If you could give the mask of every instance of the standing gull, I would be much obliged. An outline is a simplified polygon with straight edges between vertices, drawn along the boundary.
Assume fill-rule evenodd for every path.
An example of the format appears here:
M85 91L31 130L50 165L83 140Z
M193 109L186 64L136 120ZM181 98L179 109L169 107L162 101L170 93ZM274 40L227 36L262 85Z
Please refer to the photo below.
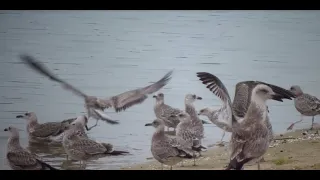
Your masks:
M77 130L75 126L69 126L69 127L65 132L62 143L66 153L71 159L80 161L80 165L81 165L81 160L85 166L85 161L96 159L110 155L122 155L127 153L129 152L123 151L117 151L113 150L113 146L111 144L103 143L99 143L93 140L80 136L78 135L82 134L81 130Z
M202 140L204 137L204 129L202 121L199 119L198 114L193 104L196 100L202 100L202 98L194 94L187 94L185 97L185 111L190 115L192 123L192 127L193 137L194 138L193 142L193 146L196 148L202 148L206 149L206 148L202 146Z
M20 59L28 66L39 73L47 77L51 80L59 83L66 89L83 98L85 102L85 106L88 115L88 119L92 118L96 119L96 124L88 129L89 130L96 126L99 119L103 120L111 124L118 124L118 121L112 119L106 114L102 112L107 108L114 107L115 112L119 112L123 111L132 106L137 104L141 104L143 102L147 99L147 95L154 93L163 87L168 83L171 78L172 71L168 72L165 76L158 81L152 84L142 88L134 89L136 90L131 90L109 98L98 98L95 96L89 96L85 94L70 84L61 79L55 75L46 67L33 57L29 55L20 55Z
M241 123L249 107L251 100L251 96L253 88L260 84L263 84L270 87L275 92L283 95L283 99L290 99L295 97L293 93L283 88L270 84L264 82L256 81L245 81L237 83L236 86L234 101L231 107L231 100L228 92L226 88L219 78L212 74L205 72L198 72L197 75L203 84L207 85L207 88L223 101L223 107L218 110L209 110L213 112L213 118L217 118L219 122L226 122L225 128L227 129L231 128L233 123ZM268 114L264 124L268 127L269 133L269 142L271 142L273 135L272 128ZM258 169L260 166L259 161L258 163ZM268 113L269 111L267 106Z
M314 129L313 128L314 120L314 116L319 115L320 113L320 100L316 97L309 94L303 92L299 85L292 85L290 89L296 96L296 97L294 100L295 107L297 111L301 114L301 119L298 121L291 124L287 129L287 130L291 130L295 124L300 122L303 120L303 116L312 116L312 122L310 130Z
M199 141L197 137L198 137L197 134L194 124L192 121L191 117L188 113L184 112L182 112L177 115L177 116L180 122L177 127L176 133L176 137L184 140L186 142L185 146L190 147L195 151L199 153L203 150L201 149L206 149L206 148L198 144ZM194 162L193 166L195 166L196 165L195 160L196 156L194 153ZM183 161L180 163L182 163L181 166L183 166ZM196 143L194 142L195 140L196 142Z
M188 159L192 158L194 153L193 152L192 148L182 139L175 136L170 136L165 134L164 130L165 126L164 121L161 119L156 119L151 123L144 125L147 126L152 126L156 128L156 130L153 135L152 138L151 147L151 151L154 158L161 163L161 165L165 164L171 166L169 170L172 170L172 166L175 165L180 162L184 159ZM163 170L163 165L162 167Z
M38 123L38 119L35 113L33 112L28 112L23 115L19 115L15 117L18 118L22 118L27 120L27 132L29 136L29 140L32 141L51 141L53 137L58 136L63 132L65 128L71 122L66 121L60 122L50 122L44 123L42 124Z
M87 125L88 120L86 116L84 115L80 115L82 116L78 116L70 125L71 126L75 126L75 129L80 131L79 136L86 138L88 138L88 136L85 131L85 128ZM65 131L67 130L65 130L60 135L49 138L52 140L52 143L60 143L58 144L62 143L63 137L65 135ZM65 129L67 128L67 125L66 127Z
M154 111L157 118L162 119L164 122L165 126L167 126L169 131L169 128L174 128L174 131L179 122L179 121L177 117L174 115L176 115L182 112L182 111L176 108L174 108L164 103L164 95L163 93L159 93L157 94L152 97L156 99L156 103L154 107Z
M283 96L274 92L268 85L261 84L253 88L251 95L251 102L248 109L246 114L241 123L233 123L233 131L230 145L231 149L231 155L229 164L226 170L234 169L237 170L241 170L243 167L243 165L255 159L258 161L261 159L266 152L269 146L269 131L264 121L266 120L267 116L267 110L266 101L269 99L277 100L282 102ZM260 165L259 168L260 171Z
M17 128L11 126L3 130L11 133L11 135L8 140L6 158L11 169L16 170L57 170L57 169L46 163L40 160L40 158L36 155L31 153L22 147L21 147L19 139L19 133Z

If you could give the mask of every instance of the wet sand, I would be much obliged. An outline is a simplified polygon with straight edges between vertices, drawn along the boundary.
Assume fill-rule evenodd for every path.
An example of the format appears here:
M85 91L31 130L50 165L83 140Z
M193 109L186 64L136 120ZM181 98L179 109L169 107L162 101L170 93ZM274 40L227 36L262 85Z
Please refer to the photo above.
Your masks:
M299 130L282 134L276 136L270 147L264 157L265 161L261 163L261 170L320 170L320 140L319 129L311 131ZM217 147L217 145L209 149L203 153L203 157L200 157L196 162L197 166L193 166L193 160L188 160L184 161L184 167L181 167L180 164L173 166L173 170L223 170L228 163L228 158L229 158L227 149L228 145ZM121 168L128 170L161 170L161 166L159 162L156 161L152 158L148 158L149 162L143 164L139 164L129 167ZM257 166L254 162L244 166L245 170L257 170ZM164 169L167 170L171 167L164 165ZM305 131L308 134L304 134Z

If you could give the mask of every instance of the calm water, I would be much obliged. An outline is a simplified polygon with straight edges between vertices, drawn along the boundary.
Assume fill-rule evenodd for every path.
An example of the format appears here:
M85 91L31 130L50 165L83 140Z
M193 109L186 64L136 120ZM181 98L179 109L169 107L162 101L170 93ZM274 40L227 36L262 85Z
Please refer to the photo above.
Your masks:
M162 91L165 95L166 103L178 108L184 108L183 100L186 93L194 93L204 98L195 104L198 109L207 106L218 106L222 103L198 81L195 73L201 71L211 72L219 76L225 84L233 98L235 83L245 80L261 80L288 88L293 84L301 85L305 91L318 96L320 90L318 69L320 65L319 57L320 53L320 11L315 11L0 11L0 18L0 124L2 128L12 125L25 130L25 120L16 119L15 116L26 111L36 112L40 122L59 121L79 115L83 113L83 100L63 89L57 84L31 71L19 62L17 55L22 52L27 52L36 56L58 75L88 94L104 97L118 94L131 89L144 86L159 79L171 69L176 69L171 82ZM156 118L153 111L154 99L149 97L143 104L132 107L121 113L117 114L110 110L106 110L113 117L122 121L114 127L99 121L99 126L90 131L90 136L99 141L112 143L117 149L130 151L132 155L120 157L107 157L88 163L87 169L115 169L135 163L145 162L147 157L151 157L150 144L153 128L143 126ZM295 110L292 101L280 102L268 102L273 129L277 133L283 132L291 122L299 119L299 115ZM68 166L61 149L54 149L31 147L30 149L38 154L55 167ZM222 131L210 125L205 125L205 145L212 144L220 139ZM8 169L4 159L8 134L0 130L1 162L0 169ZM26 132L20 133L22 145L27 146ZM308 127L311 123L311 117L307 119L297 127ZM96 122L91 120L90 125Z

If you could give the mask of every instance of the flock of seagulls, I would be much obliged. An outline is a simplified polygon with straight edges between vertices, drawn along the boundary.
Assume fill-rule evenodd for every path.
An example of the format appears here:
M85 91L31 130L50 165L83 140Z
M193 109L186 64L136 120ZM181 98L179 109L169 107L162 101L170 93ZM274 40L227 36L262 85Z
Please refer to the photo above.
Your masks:
M29 141L47 145L60 144L63 148L68 158L79 161L80 166L85 166L86 162L107 156L125 155L130 152L114 149L112 144L98 142L90 138L86 132L97 126L99 119L112 125L121 123L108 115L103 110L113 108L115 112L121 112L135 105L143 103L151 93L155 100L154 111L156 118L150 123L145 124L145 126L153 126L155 130L151 139L151 152L154 158L163 165L169 165L170 169L179 162L183 167L183 161L187 159L193 159L195 167L197 158L202 156L201 152L208 150L202 143L205 134L203 124L207 123L198 117L206 116L209 120L223 131L221 142L227 132L231 133L230 146L230 158L225 170L242 170L247 163L256 162L260 170L260 163L274 137L269 115L269 110L266 101L271 100L283 102L284 99L294 100L295 107L301 114L301 120L291 124L288 130L293 128L294 124L301 122L303 116L312 116L312 130L315 116L320 114L320 100L311 95L304 93L299 86L295 85L288 90L278 86L259 81L245 81L237 83L235 87L235 95L232 103L227 89L220 79L215 75L205 72L198 72L197 77L210 91L222 101L222 107L218 109L207 107L197 111L194 104L203 98L195 94L187 94L184 99L185 109L178 109L166 104L164 100L165 95L161 92L154 94L166 85L172 77L173 71L170 71L159 80L151 85L129 91L107 98L99 98L87 95L62 79L55 75L39 61L31 55L24 54L19 56L24 64L38 73L61 85L65 89L84 99L84 106L87 114L59 122L40 123L35 112L28 112L15 118L26 119L26 129ZM42 160L39 156L30 152L21 146L19 140L19 129L11 126L3 130L9 132L10 136L8 141L6 158L11 169L16 170L58 170ZM87 124L90 118L95 119L97 123L88 129ZM171 127L174 131L169 131Z

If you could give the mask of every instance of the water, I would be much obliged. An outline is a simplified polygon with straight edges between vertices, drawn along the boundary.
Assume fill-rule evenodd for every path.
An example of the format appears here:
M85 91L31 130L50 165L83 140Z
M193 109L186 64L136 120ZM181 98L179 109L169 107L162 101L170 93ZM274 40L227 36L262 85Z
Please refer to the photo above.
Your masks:
M222 103L196 78L196 72L204 71L214 73L224 82L233 98L235 83L245 80L261 80L287 88L294 84L298 84L307 92L319 96L320 86L318 73L320 40L320 11L314 11L0 11L0 96L0 124L2 128L12 125L25 130L25 120L15 118L16 115L29 111L36 112L40 122L59 121L82 114L84 110L82 99L63 89L57 84L35 73L20 63L17 57L19 53L26 52L36 56L58 75L86 93L100 97L112 96L135 88L144 86L159 79L171 69L175 69L173 79L162 91L165 95L165 103L183 109L183 100L186 93L194 93L204 98L196 103L197 109L207 106L218 106ZM88 163L87 169L116 169L136 163L146 162L146 158L151 157L150 144L153 128L143 126L156 118L153 111L154 99L148 98L143 104L134 106L121 113L117 114L111 110L107 110L112 117L121 120L121 124L114 126L99 122L99 126L91 130L89 136L99 141L112 143L117 149L130 151L132 155L120 157L107 157ZM270 115L275 133L283 132L292 122L300 118L293 105L293 101L269 102ZM50 149L43 147L30 148L56 167L61 167L67 163L61 149ZM213 143L221 139L222 131L210 125L205 125L205 146ZM4 159L8 134L1 130L0 137L1 152L0 169L8 169ZM306 117L304 122L295 127L310 127L312 118ZM20 133L22 146L27 146L26 131ZM96 122L91 121L89 126Z

